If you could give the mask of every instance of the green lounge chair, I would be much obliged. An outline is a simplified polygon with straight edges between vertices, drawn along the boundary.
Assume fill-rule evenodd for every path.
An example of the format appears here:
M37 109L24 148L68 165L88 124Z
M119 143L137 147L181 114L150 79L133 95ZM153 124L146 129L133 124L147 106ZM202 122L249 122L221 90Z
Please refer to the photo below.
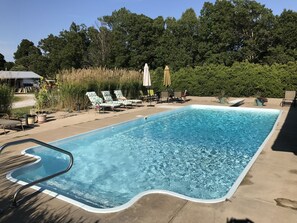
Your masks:
M114 93L118 101L122 102L126 102L127 101L129 102L133 105L141 104L142 102L142 100L138 99L127 99L123 94L121 90L114 90Z
M110 93L110 91L101 91L101 92L106 103L113 104L122 105L126 107L127 106L132 106L132 103L128 101L114 101Z
M103 99L98 96L95 92L87 92L86 95L87 95L89 99L92 104L92 106L94 109L98 109L98 111L99 113L101 108L102 109L104 113L105 109L105 108L109 108L113 110L116 108L120 107L122 105L118 104L108 103L103 103Z

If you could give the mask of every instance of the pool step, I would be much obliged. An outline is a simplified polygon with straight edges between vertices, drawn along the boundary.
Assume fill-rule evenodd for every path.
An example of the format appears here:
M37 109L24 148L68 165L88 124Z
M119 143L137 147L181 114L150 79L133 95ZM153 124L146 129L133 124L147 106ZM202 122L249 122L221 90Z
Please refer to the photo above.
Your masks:
M20 187L15 193L13 197L12 203L10 207L7 208L16 207L19 205L19 204L17 199L20 192L27 188L28 188L37 184L41 182L46 181L55 177L63 174L67 172L72 168L73 164L73 155L69 152L60 148L54 146L38 140L31 138L27 138L29 139L24 139L11 142L9 142L1 146L0 147L0 154L7 147L21 144L29 142L33 142L34 143L48 148L65 154L69 156L70 158L69 164L68 164L67 168L54 174L48 176L34 181ZM5 211L4 209L0 209L0 214L4 212Z

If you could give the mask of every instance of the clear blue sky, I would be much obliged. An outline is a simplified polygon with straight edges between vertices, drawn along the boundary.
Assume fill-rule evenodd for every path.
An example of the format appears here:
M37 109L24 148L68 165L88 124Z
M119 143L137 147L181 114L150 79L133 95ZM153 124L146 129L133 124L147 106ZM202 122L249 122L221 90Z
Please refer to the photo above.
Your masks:
M107 15L111 15L113 11L117 10L124 7L134 13L143 14L154 19L158 16L169 17L174 17L179 19L184 11L189 8L193 8L199 17L200 11L205 1L203 0L0 0L0 53L4 55L6 61L14 61L13 54L16 50L22 39L27 39L33 42L36 46L41 39L46 38L50 34L58 35L61 30L68 30L72 22L74 22L79 25L84 24L89 27L95 25L97 18ZM289 9L297 11L297 0L256 0L263 5L272 10L275 15L279 15L284 9ZM215 0L208 0L208 2L215 2Z

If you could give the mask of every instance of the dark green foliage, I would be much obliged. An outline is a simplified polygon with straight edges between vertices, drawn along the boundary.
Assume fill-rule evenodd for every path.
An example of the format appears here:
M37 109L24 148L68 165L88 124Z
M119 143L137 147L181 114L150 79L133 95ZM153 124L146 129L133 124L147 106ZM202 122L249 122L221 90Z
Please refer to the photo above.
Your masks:
M161 18L154 20L144 15L138 15L129 11L124 8L113 12L111 16L104 16L101 20L107 23L111 30L111 43L109 63L108 66L111 67L124 67L128 68L141 69L146 62L152 64L154 63L154 51L163 29L163 23Z
M4 113L9 114L11 113L13 99L14 97L14 93L13 89L8 86L8 85L0 83L0 113Z
M18 47L16 53L15 51L14 56L15 60L21 59L21 58L30 56L31 55L41 55L41 53L40 49L34 46L34 43L26 39L23 39Z
M15 55L16 64L11 70L32 70L43 76L54 79L60 70L71 69L103 67L112 68L124 68L138 71L143 69L144 64L148 63L151 70L153 85L157 90L162 90L162 78L164 65L169 65L172 73L176 75L178 85L173 87L187 89L195 95L214 95L220 93L222 89L228 94L235 96L250 96L259 91L265 92L266 96L281 96L283 90L288 87L295 87L295 70L286 71L297 61L297 13L290 10L284 10L280 16L274 16L271 10L255 1L247 0L220 0L213 3L206 1L199 15L191 8L186 10L179 19L172 17L164 18L160 16L154 19L141 14L133 13L124 8L115 11L110 15L99 18L97 27L88 27L72 23L69 30L61 31L58 36L51 34L46 38L41 40L38 47L28 40L22 40ZM93 89L102 88L110 89L118 87L123 88L128 95L132 95L139 90L137 85L121 84L114 81L104 81ZM280 64L286 64L282 69ZM288 86L289 82L293 86Z
M86 26L82 25L79 26L72 22L69 31L62 31L59 36L55 36L51 34L46 39L42 39L39 43L39 47L44 51L44 55L46 58L46 60L42 61L48 63L47 71L45 76L53 78L55 73L62 69L81 68L88 66L87 51L89 44L89 39L87 36L87 30Z
M285 65L281 64L275 64L271 66L257 64L253 64L246 62L241 63L235 63L229 67L222 65L216 65L212 64L207 66L198 66L194 68L183 68L172 74L172 87L175 89L183 90L187 89L191 95L202 96L217 96L221 91L225 91L225 95L236 97L247 97L254 96L259 93L266 97L282 97L285 90L297 90L297 62L292 62Z
M166 89L163 85L164 68L160 67L156 68L158 69L152 70L150 71L152 84L153 89L157 92L159 91L160 92L166 90Z
M290 61L296 61L297 57L297 51L296 53L297 43L297 13L290 10L284 10L282 14L276 18L276 24L274 30L274 40L273 45L269 47L267 56L265 60L268 64L279 63L286 63Z
M5 64L6 62L3 55L0 53L0 71L3 70L5 70Z
M9 70L13 69L11 68L14 67L15 64L12 62L6 62L5 65L5 70L9 71Z
M48 65L48 63L47 58L43 57L39 48L35 46L34 47L34 43L26 39L23 39L17 50L14 54L15 61L15 65L9 69L7 70L18 71L33 71L40 75L45 75L47 71Z

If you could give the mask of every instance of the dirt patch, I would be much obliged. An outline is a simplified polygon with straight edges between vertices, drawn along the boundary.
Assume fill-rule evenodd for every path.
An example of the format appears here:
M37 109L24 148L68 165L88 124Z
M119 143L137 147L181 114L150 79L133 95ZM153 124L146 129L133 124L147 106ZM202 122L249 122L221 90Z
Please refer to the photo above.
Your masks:
M251 180L251 179L253 176L252 175L248 173L243 180L240 185L241 186L248 185L252 185L253 183Z
M295 210L297 210L297 201L284 198L278 198L276 199L275 200L277 205L282 207L289 208Z
M297 170L295 169L291 169L293 170L289 170L289 173L293 174L297 174Z

